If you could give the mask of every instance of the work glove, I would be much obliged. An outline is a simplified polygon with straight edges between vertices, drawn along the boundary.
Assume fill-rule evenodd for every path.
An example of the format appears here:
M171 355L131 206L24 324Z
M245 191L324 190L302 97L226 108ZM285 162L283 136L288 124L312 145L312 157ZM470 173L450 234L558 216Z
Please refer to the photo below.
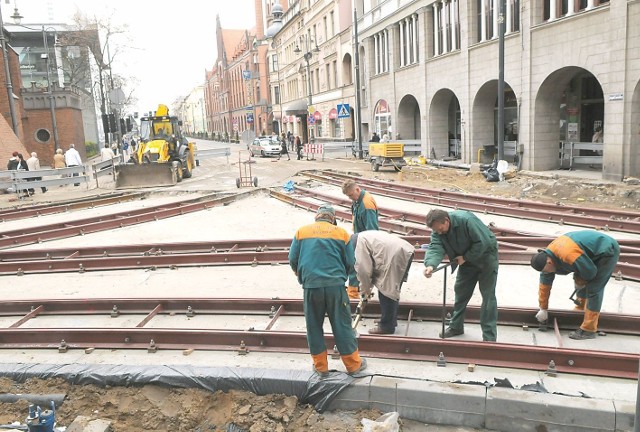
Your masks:
M536 314L535 316L538 322L543 323L547 321L548 319L548 311L544 309L540 309Z
M360 298L359 289L358 287L350 286L348 286L347 289L347 293L349 298L354 299L358 299Z

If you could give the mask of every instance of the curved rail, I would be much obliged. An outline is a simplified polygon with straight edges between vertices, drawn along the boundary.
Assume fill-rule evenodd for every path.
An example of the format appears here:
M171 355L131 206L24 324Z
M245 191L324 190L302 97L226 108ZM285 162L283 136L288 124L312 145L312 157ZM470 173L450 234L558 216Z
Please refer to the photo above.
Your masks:
M609 209L587 208L571 206L562 206L534 201L520 200L512 200L499 197L479 195L402 185L395 183L352 176L331 171L322 171L318 173L304 171L304 175L322 182L337 185L348 179L356 180L360 185L366 186L367 190L375 194L417 202L492 214L518 217L526 219L577 225L597 229L620 231L631 233L640 234L640 218L637 212Z

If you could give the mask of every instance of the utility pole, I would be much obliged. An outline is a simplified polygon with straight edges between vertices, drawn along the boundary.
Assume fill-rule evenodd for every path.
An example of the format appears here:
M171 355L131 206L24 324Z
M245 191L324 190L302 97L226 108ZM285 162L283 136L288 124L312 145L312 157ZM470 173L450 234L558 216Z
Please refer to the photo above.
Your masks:
M360 77L359 50L358 33L357 10L358 9L354 8L353 20L354 24L354 51L355 63L356 85L355 97L356 99L356 111L357 117L353 120L357 122L358 159L363 159L363 151L361 119L361 86Z
M5 77L5 84L7 91L8 100L13 132L17 137L19 131L18 126L17 113L16 111L10 72L9 61L6 45L6 40L4 34L4 26L0 9L0 42L3 58Z
M498 91L498 119L497 123L498 131L498 160L504 160L504 90L505 86L504 75L504 52L505 50L504 45L505 29L506 25L505 20L505 0L500 0L499 3L500 6L498 22L499 30L499 68Z

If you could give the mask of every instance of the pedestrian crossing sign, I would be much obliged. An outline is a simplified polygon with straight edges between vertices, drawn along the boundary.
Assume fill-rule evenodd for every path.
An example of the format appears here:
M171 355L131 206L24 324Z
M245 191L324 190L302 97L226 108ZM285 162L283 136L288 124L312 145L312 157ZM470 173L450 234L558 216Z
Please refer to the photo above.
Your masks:
M338 104L337 107L338 114L337 118L349 118L350 116L350 108L349 104Z

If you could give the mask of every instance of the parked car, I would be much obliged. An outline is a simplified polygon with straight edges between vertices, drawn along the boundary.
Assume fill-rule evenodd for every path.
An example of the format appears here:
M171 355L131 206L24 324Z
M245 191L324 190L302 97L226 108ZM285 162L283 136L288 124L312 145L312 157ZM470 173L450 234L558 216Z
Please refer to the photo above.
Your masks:
M250 145L249 150L252 156L259 155L263 157L270 156L276 156L280 154L281 146L279 141L274 137L262 136L254 139Z

